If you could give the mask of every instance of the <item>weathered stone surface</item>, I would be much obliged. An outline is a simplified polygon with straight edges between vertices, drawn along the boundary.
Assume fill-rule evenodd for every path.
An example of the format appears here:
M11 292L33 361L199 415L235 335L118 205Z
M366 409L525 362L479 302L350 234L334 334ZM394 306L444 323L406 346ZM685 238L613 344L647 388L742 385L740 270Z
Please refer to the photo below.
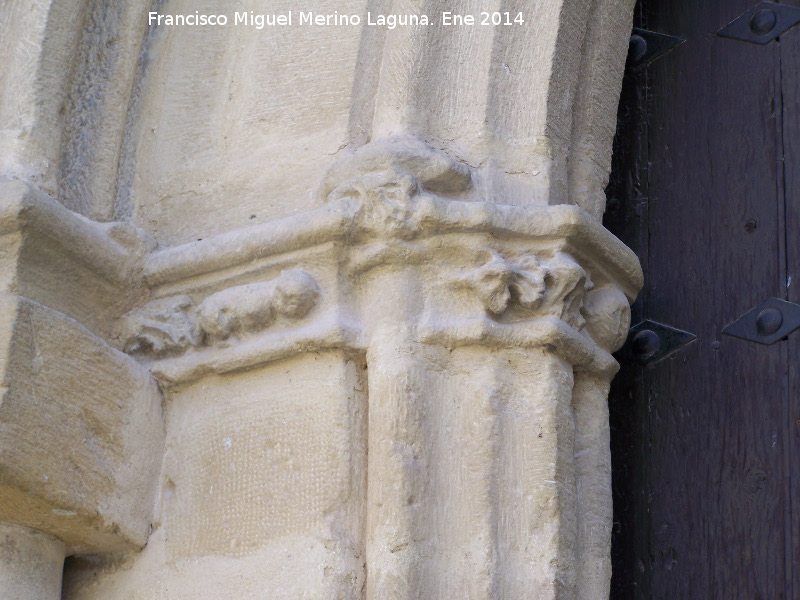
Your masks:
M142 261L147 251L153 248L152 241L147 234L126 223L97 223L68 210L32 185L19 181L0 181L0 283L2 291L28 298L75 319L90 330L116 347L122 346L115 337L116 322L124 314L145 299L149 293L141 280Z
M61 553L89 553L68 563L63 594L65 600L244 598L416 599L607 598L611 516L606 393L618 366L610 353L623 343L642 276L636 257L600 226L618 93L631 20L632 0L560 0L485 6L470 0L316 2L305 8L287 0L265 3L43 0L4 3L1 22L16 27L0 43L11 59L0 80L0 392L0 523L29 549L13 556L0 544L0 578L27 561L49 583ZM148 25L148 15L259 13L295 13L292 27ZM301 25L299 11L362 16L360 24ZM369 26L367 12L431 18L433 25ZM507 11L518 24L483 25L481 11ZM444 24L444 11L476 16L475 26Z
M170 394L167 415L167 441L156 528L145 550L125 569L100 577L76 596L84 599L166 597L222 598L234 589L250 598L356 598L365 584L364 526L367 465L367 381L363 362L338 352L308 354L235 376L209 377Z
M18 181L0 182L0 260L3 264L0 298L0 482L0 521L40 530L58 538L68 552L106 552L143 547L149 531L163 443L161 395L149 372L115 348L115 321L148 293L141 281L141 267L149 236L124 223L99 224L73 213L31 185Z
M10 0L0 5L0 55L5 58L0 76L0 180L17 179L31 182L45 193L80 213L105 222L115 214L114 204L108 200L115 196L120 173L125 173L124 142L129 101L136 98L137 67L146 26L147 3L116 0L95 4L81 0Z
M0 523L0 587L4 598L11 600L34 598L38 600L60 600L61 594L63 565L66 549L62 541L55 537L37 530L15 525Z
M629 323L627 290L635 290L642 277L634 257L576 207L513 208L447 198L451 185L430 187L424 174L472 173L421 144L400 143L394 161L390 143L378 142L375 151L352 157L354 164L336 166L346 180L326 195L352 218L326 212L225 234L153 254L144 268L155 297L142 312L165 310L166 339L187 341L177 352L138 354L168 391L168 438L160 498L161 529L128 571L105 570L91 589L76 572L74 598L95 598L155 589L153 581L170 581L168 597L179 589L197 589L187 578L202 558L204 589L217 589L232 577L248 579L252 555L270 556L303 542L327 574L319 580L309 575L302 593L320 597L415 598L594 597L608 587L609 473L605 392L617 365L608 353L623 339ZM289 320L270 331L276 294L286 280L298 289ZM268 590L298 590L290 573L305 573L312 565L286 555ZM206 333L203 343L179 334L193 318ZM210 563L211 554L237 559ZM322 542L330 555L311 550ZM218 323L239 323L217 331Z
M0 371L2 378L0 409L0 522L14 523L45 531L62 539L72 551L90 552L117 551L144 546L149 530L163 439L160 392L147 372L130 358L110 347L72 319L30 300L4 294L0 296Z

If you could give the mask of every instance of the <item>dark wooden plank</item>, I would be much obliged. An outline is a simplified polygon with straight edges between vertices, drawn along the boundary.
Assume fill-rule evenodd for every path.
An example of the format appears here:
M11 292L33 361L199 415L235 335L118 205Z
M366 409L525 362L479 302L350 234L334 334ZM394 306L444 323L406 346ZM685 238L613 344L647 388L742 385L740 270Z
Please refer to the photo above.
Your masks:
M697 334L696 342L653 369L651 404L651 519L652 597L660 599L729 598L785 598L785 585L783 456L784 440L780 410L786 383L783 351L721 336L721 329L751 307L780 291L781 267L777 260L781 232L777 216L775 100L775 46L763 47L717 38L713 32L752 6L752 0L699 1L661 0L648 9L648 22L653 29L682 35L688 42L652 67L650 146L649 316Z
M785 100L782 105L784 185L782 186L785 200L784 207L786 240L787 300L800 304L800 115L797 110L797 101L800 96L800 29L795 28L780 38L779 45L780 72L782 95ZM792 593L786 597L800 600L800 336L797 332L787 339L787 356L789 371L789 385L785 413L785 428L788 442L786 483L791 504L786 526L788 534L787 546L788 586Z
M640 401L649 387L649 376L638 367L623 364L611 387L609 401L611 440L614 523L612 531L612 571L611 600L649 600L649 558L648 519L649 475L648 471L649 423L646 413L646 402ZM646 71L626 72L622 86L610 181L606 190L607 202L604 225L636 253L643 265L647 263L648 223L647 202L647 88ZM632 323L642 321L645 289L632 308ZM641 7L637 7L634 26L641 26Z
M648 242L645 257L646 287L641 308L645 316L695 332L699 340L670 358L628 381L627 389L648 421L639 432L628 433L628 441L643 446L635 460L641 460L645 481L637 483L640 491L649 486L650 504L626 509L631 514L649 511L649 573L652 598L786 598L785 526L788 503L784 482L786 438L783 409L786 392L786 354L782 346L767 348L718 335L722 327L758 302L781 291L784 267L779 258L784 225L779 218L776 117L776 46L761 47L715 38L714 31L752 6L750 0L708 3L697 0L644 0L644 27L685 37L688 42L650 66L648 145L649 179L646 188ZM643 597L615 587L622 597Z
M730 0L711 4L695 0L643 0L642 27L685 36L688 43L649 68L649 85L632 94L629 81L624 85L606 225L639 253L645 267L646 287L634 313L694 331L699 340L663 363L639 372L624 366L610 396L615 489L614 574L612 598L800 598L800 334L769 348L718 335L725 325L768 296L784 296L789 275L788 298L800 303L800 118L790 100L800 96L800 30L765 48L716 38L714 31L752 6L750 2ZM643 98L650 118L639 120ZM642 163L652 168L643 176Z

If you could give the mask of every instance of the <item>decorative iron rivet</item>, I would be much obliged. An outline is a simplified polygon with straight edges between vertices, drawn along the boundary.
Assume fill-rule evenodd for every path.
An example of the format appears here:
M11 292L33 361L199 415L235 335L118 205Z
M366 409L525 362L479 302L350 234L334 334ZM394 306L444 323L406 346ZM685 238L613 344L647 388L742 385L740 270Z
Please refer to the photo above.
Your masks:
M774 11L770 9L762 9L755 13L750 20L749 27L752 33L759 36L764 36L771 32L774 28L777 22L777 17Z
M793 332L800 328L800 304L795 304L779 298L770 298L747 311L737 319L723 328L722 334L765 345L772 345L784 339Z
M655 355L661 349L661 342L659 336L652 330L646 329L636 333L632 340L632 349L634 354L641 359L647 359Z
M765 308L756 316L756 329L759 335L766 337L771 335L778 331L783 322L783 316L780 310L773 308Z
M800 7L790 6L773 2L762 1L745 12L717 32L717 36L761 45L765 45L773 41L800 23Z
M757 229L758 222L754 219L751 219L746 222L744 227L745 227L746 232L751 233Z
M629 43L628 56L626 64L626 69L635 71L643 67L684 41L683 39L677 37L633 27Z
M647 42L643 37L637 34L631 36L629 44L629 54L632 61L637 62L641 60L645 55L647 51Z
M712 349L717 350L721 347L721 345L719 341L713 341L711 345Z

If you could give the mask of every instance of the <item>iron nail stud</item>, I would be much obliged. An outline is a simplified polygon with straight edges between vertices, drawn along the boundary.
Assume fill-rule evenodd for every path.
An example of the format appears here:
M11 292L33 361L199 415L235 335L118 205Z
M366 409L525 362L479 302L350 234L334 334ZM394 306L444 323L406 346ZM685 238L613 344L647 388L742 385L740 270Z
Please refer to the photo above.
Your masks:
M765 345L771 345L781 340L800 327L800 306L777 298L771 298L745 313L736 320L725 327L721 332L726 335Z
M756 329L759 335L763 337L770 336L779 330L783 322L783 316L781 311L776 308L765 308L756 316Z
M645 366L661 360L679 348L696 339L695 335L661 323L645 320L632 327L626 342L617 354L618 360L623 363L631 363Z
M800 8L771 2L760 2L718 31L717 35L721 37L763 45L772 41L800 22Z
M661 56L685 40L681 38L637 28L634 28L630 39L627 68L634 71L640 69L650 62Z
M777 16L773 10L769 8L765 8L757 11L751 18L749 24L750 31L755 35L760 37L768 34L773 31L777 22Z

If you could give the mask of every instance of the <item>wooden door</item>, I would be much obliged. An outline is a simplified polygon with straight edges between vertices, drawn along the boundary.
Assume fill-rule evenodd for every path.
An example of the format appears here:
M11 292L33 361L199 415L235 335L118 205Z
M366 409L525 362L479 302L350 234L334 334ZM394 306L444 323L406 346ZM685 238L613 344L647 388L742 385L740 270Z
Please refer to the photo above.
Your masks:
M633 324L647 318L696 334L696 340L657 363L643 368L624 364L610 395L615 504L612 598L683 600L717 599L800 600L800 331L769 347L722 335L722 328L771 296L800 303L800 26L764 46L718 37L716 31L755 5L754 0L639 0L635 26L679 36L687 41L643 69L625 77L605 225L639 254L645 273L645 287L634 308Z

